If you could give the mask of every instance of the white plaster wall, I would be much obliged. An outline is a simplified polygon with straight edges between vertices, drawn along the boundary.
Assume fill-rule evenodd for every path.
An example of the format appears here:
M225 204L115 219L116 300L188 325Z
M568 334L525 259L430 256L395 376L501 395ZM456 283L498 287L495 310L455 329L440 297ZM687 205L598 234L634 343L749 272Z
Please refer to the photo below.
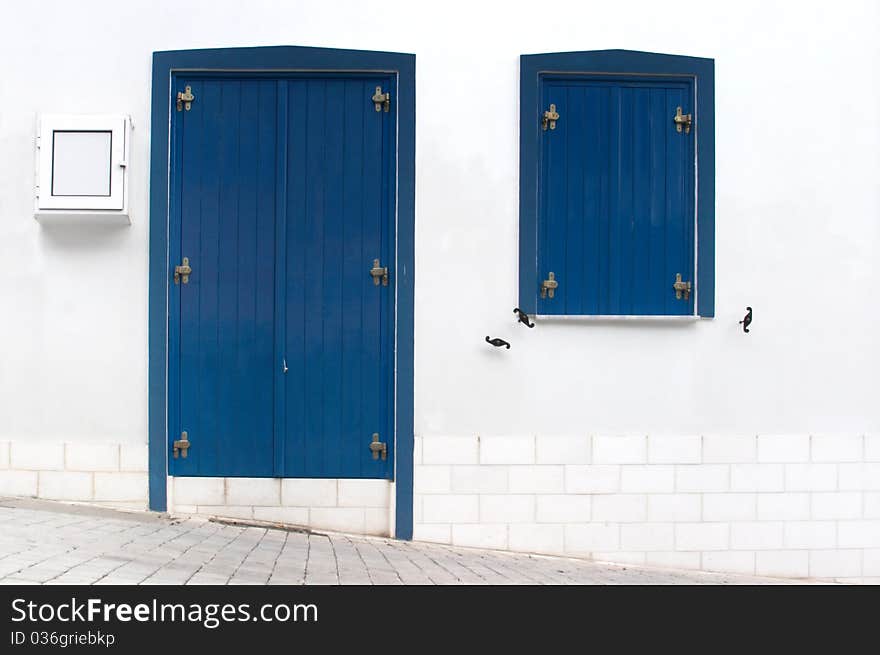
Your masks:
M577 427L604 432L857 432L880 427L876 393L880 221L880 75L880 17L873 1L698 3L681 12L653 2L556 2L551 9L531 2L251 2L107 1L78 4L51 1L7 4L0 30L0 296L4 310L0 328L0 438L146 440L147 375L147 224L150 52L161 49L288 44L394 50L417 53L417 311L416 429L419 434L565 434ZM543 324L529 333L513 324L511 310L517 298L518 54L523 53L603 48L625 48L714 57L717 65L717 319L693 325ZM49 229L32 220L32 140L36 112L130 112L134 121L132 227ZM486 333L511 339L513 350L496 353L481 340ZM754 328L746 337L736 325L747 304L755 308Z
M103 0L76 4L48 1L5 5L0 37L0 440L46 441L109 440L134 444L146 442L148 194L150 61L153 50L287 44L403 51L417 53L416 432L421 438L609 434L692 435L819 434L861 435L880 431L877 397L880 222L880 15L876 1L695 3L678 12L659 2L416 2L397 0L286 2L214 0L208 2ZM543 322L533 331L514 324L511 311L517 300L518 115L518 56L522 53L624 48L716 58L717 143L717 319L688 324L583 322ZM127 112L134 118L130 228L44 227L32 219L33 137L37 112ZM756 311L751 335L743 335L737 323L748 304ZM511 351L495 351L482 342L486 333L511 340Z

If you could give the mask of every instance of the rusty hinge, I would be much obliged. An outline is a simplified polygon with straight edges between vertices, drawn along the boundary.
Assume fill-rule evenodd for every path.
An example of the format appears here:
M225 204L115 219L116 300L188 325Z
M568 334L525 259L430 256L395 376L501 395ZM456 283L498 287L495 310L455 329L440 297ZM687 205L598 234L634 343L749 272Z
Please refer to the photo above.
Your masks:
M374 259L373 266L369 271L375 285L388 286L389 278L388 267L381 267L379 259Z
M556 281L554 272L548 272L548 279L542 281L541 288L541 298L554 298L555 291L558 287L558 281Z
M672 285L676 295L676 299L682 299L682 295L685 301L689 300L689 296L692 288L691 281L682 281L682 275L677 272L675 283Z
M542 119L542 130L546 131L548 128L552 130L556 130L556 122L560 117L556 109L556 105L551 103L548 110L543 112Z
M383 92L381 86L375 87L375 92L371 98L375 106L375 111L379 112L384 109L385 113L390 111L390 106L391 96L390 92Z
M174 283L179 284L182 277L183 284L188 284L190 274L192 273L192 269L190 266L188 257L182 257L182 264L174 267Z
M178 458L181 453L183 458L187 458L188 450L191 444L189 440L187 431L182 431L180 439L173 442L173 458Z
M387 444L383 442L380 442L378 433L374 433L372 436L372 441L369 445L369 448L372 453L372 459L377 460L381 454L382 461L387 459Z
M683 114L681 105L676 108L676 113L673 120L676 125L676 129L680 134L683 124L685 127L685 134L690 134L691 126L693 121L692 114Z
M191 86L186 86L184 92L178 92L176 98L176 108L178 112L184 109L188 112L191 108L191 105L195 98L195 97L192 93Z

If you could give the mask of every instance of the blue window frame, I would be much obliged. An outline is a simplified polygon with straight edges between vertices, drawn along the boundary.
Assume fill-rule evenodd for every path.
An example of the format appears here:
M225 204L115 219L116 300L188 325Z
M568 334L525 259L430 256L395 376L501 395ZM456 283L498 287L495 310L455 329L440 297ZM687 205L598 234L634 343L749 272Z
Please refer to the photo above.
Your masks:
M520 307L539 315L624 316L714 316L714 61L709 59L616 50L528 55L521 57L520 159Z

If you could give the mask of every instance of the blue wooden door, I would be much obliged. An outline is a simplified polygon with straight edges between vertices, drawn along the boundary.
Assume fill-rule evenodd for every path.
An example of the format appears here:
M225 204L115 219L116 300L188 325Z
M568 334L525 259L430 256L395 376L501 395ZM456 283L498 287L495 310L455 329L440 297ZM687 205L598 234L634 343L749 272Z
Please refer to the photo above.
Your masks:
M684 114L693 113L693 83L686 78L654 78L568 77L545 80L542 90L543 108L554 104L559 115L555 128L543 130L539 184L538 259L539 276L536 291L552 271L558 286L553 294L538 298L539 315L688 315L694 312L695 289L678 299L673 286L679 273L683 282L695 280L694 198L695 186L694 146L696 129L678 131L674 117L679 106Z
M271 477L392 477L393 429L392 421L394 296L394 108L376 110L372 97L377 86L394 94L392 78L331 75L229 77L204 75L174 78L176 87L189 86L194 97L190 110L172 111L172 134L169 299L169 466L172 475ZM376 284L370 272L376 259L389 271L389 285ZM387 446L386 457L372 457L373 433ZM186 276L172 274L185 257L192 271ZM186 458L179 441L186 432Z
M275 369L274 284L277 90L274 81L185 78L178 85L191 87L195 99L190 111L173 112L174 134L171 223L177 233L170 241L171 269L186 257L193 272L185 279L169 280L172 307L169 335L169 404L170 472L175 475L271 475L273 470L274 413L273 380ZM190 442L186 457L173 458L173 444L185 431Z
M278 453L280 469L285 477L391 477L393 457L392 399L394 288L394 187L395 115L394 104L377 112L371 98L377 86L396 95L391 79L360 78L292 79L286 87L287 138L286 185L283 304L285 308L283 354L288 371L281 376L280 404L283 452ZM387 286L368 274L376 260L390 272ZM374 433L387 448L386 456L374 458L369 446Z

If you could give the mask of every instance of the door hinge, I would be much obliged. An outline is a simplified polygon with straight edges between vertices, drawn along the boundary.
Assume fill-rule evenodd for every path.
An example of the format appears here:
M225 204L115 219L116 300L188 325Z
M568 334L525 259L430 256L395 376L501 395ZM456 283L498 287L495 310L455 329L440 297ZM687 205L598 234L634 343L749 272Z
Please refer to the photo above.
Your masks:
M178 92L176 98L176 108L178 112L184 109L188 112L191 108L191 105L195 98L195 97L192 93L191 86L186 86L184 92Z
M548 272L548 279L544 280L541 285L541 298L554 298L555 291L558 287L558 282L556 281L554 272Z
M372 440L368 447L372 453L372 459L377 460L381 453L381 460L387 460L387 444L379 441L379 433L374 433L372 436Z
M192 269L190 266L188 257L183 257L181 265L175 266L174 271L174 283L179 284L182 277L183 284L188 284L190 274L192 273Z
M554 130L556 129L556 122L560 117L556 110L556 105L551 103L548 110L543 112L542 119L542 130L546 131L549 124L549 129Z
M682 299L682 295L685 300L689 300L689 296L692 288L690 281L682 281L682 275L677 272L675 283L672 285L676 295L676 299Z
M676 113L673 120L676 125L677 132L681 133L683 124L685 128L685 134L689 134L693 120L692 118L692 114L683 114L681 105L676 108Z
M191 444L189 440L187 431L181 431L181 439L173 441L173 458L178 458L181 454L183 458L187 458L188 450Z
M390 106L391 96L390 92L383 92L381 86L377 86L373 95L372 100L375 106L375 111L379 112L384 109L385 113L390 111Z
M388 268L380 266L380 259L374 259L373 266L370 270L370 274L373 279L374 285L378 286L380 283L384 286L388 286L389 279Z

